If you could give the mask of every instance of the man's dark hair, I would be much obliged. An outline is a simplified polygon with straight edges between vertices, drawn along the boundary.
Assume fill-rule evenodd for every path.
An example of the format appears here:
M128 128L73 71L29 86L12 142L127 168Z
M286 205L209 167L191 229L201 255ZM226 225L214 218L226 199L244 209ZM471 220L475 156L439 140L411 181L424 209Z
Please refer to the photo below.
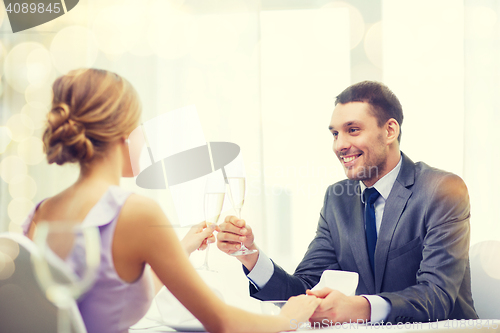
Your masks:
M403 116L402 107L398 99L390 89L382 83L373 81L363 81L348 87L336 97L335 105L339 104L345 104L351 102L364 102L371 105L371 112L376 119L379 127L383 126L390 118L394 118L400 126L400 132L398 138L398 142L401 142L401 128L403 120Z

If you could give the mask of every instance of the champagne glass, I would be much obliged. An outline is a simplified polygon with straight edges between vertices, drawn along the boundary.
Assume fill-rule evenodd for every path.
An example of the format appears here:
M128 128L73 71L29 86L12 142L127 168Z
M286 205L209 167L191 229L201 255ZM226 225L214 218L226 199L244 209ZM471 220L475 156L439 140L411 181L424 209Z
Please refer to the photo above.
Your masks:
M80 223L64 222L41 222L36 224L36 230L33 240L40 250L40 255L32 257L35 274L40 285L47 297L58 309L58 332L86 332L85 325L82 320L75 301L93 285L100 263L100 235L97 227L83 227Z
M206 181L204 201L204 214L207 227L211 227L212 225L216 225L220 216L222 210L225 194L225 185L224 178L220 170L208 175ZM204 262L198 269L207 271L216 272L215 270L211 269L208 264L208 256L210 245L211 244L207 244Z
M241 210L244 203L246 186L245 185L245 177L241 176L235 177L231 176L226 173L230 196L232 205L236 212L239 219L241 219ZM239 250L230 255L236 256L245 255L251 254L257 252L257 250L251 250L245 247L245 246L242 242Z

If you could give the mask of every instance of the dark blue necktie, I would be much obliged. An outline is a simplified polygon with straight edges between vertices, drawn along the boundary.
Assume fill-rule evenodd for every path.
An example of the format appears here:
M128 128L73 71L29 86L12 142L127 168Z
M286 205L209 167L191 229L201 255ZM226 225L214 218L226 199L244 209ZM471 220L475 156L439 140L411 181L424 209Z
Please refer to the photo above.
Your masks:
M368 255L373 275L374 273L374 254L377 240L376 221L375 214L374 203L380 195L378 191L374 188L366 188L363 194L365 205L364 215L365 221L365 226L367 245Z

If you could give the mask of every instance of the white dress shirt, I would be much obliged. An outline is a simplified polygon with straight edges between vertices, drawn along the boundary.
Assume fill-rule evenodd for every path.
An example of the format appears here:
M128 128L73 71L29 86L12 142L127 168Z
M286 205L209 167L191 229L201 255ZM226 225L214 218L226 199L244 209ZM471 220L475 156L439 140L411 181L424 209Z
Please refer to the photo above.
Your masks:
M386 201L392 189L400 170L402 162L402 158L400 158L398 164L387 174L376 182L373 186L380 194L374 204L376 221L376 229L378 235L384 211ZM247 276L251 283L258 289L263 289L274 273L274 267L272 262L265 253L259 250L259 256L256 264L252 270ZM390 303L381 297L376 295L361 295L369 301L371 309L371 323L379 322L386 319L391 310L391 306ZM360 181L360 185L361 193L363 193L366 187L362 181ZM364 203L362 194L360 198L364 205Z

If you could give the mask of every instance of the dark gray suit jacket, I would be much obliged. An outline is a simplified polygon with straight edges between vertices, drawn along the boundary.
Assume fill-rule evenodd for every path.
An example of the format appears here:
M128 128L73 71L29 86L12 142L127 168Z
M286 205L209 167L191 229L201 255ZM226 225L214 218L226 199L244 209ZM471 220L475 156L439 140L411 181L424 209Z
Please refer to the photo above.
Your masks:
M253 297L263 300L284 299L300 294L317 284L324 270L340 270L358 272L359 284L355 294L377 294L390 302L392 309L387 319L388 322L422 322L446 319L473 319L477 317L472 301L469 261L469 243L470 233L469 224L470 208L467 188L461 178L453 174L430 167L423 162L414 163L402 153L402 166L385 205L375 252L375 277L372 273L367 253L362 202L359 195L359 181L344 180L330 186L327 190L315 237L293 276L274 263L274 274L264 288L259 290L250 284L250 292Z

